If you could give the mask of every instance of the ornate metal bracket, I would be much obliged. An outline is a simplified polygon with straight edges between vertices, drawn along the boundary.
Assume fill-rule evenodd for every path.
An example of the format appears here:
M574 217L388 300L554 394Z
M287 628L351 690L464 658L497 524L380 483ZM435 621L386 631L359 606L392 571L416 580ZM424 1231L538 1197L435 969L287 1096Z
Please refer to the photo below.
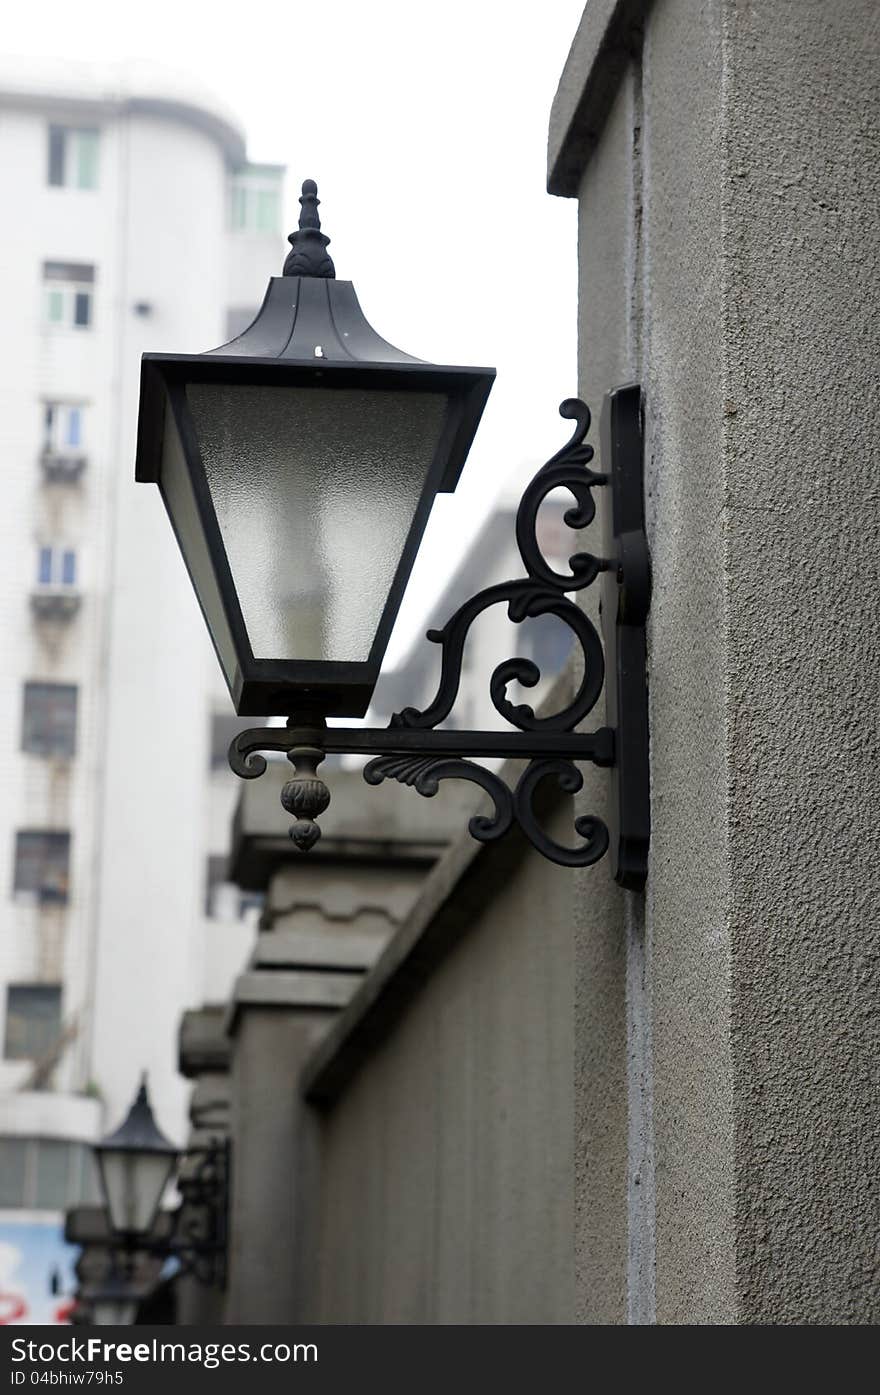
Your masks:
M317 773L318 763L330 752L371 754L363 775L371 786L392 778L430 798L444 779L464 778L482 787L493 801L493 813L472 816L468 830L484 843L501 838L516 823L538 852L562 866L589 866L610 850L616 881L635 890L645 886L649 833L649 787L645 628L650 602L650 564L644 525L641 404L638 384L612 390L604 400L601 427L603 474L589 468L595 451L585 440L590 424L590 410L577 398L562 402L559 414L576 422L571 440L541 468L523 493L516 517L516 539L527 577L490 586L463 604L442 628L426 635L442 648L441 677L434 700L422 711L407 707L393 716L387 729L329 727L315 714L297 713L284 728L250 729L239 734L229 747L230 768L242 778L257 778L267 767L260 750L285 751L296 772L282 790L282 805L297 818L289 833L298 847L308 851L321 835L316 820L329 804L330 791ZM582 651L583 673L576 696L562 712L539 718L528 704L513 704L506 695L510 682L530 688L542 677L533 661L514 657L497 666L490 679L490 698L497 712L515 729L512 733L437 730L452 710L460 685L465 640L475 619L489 607L504 603L513 622L552 613L570 628ZM576 794L584 781L575 761L614 768L608 819L584 815L574 821L582 842L569 849L547 836L534 813L535 790L545 778L555 779L564 791ZM595 518L594 487L609 488L602 557L580 551L569 559L570 573L555 572L544 558L537 541L537 515L542 502L554 489L567 488L576 502L563 516L570 528L585 529ZM479 755L528 758L529 763L512 791L497 774L468 759ZM593 622L569 596L600 579L604 652ZM589 734L574 730L594 709L605 683L607 725Z
M172 1240L173 1252L180 1260L182 1270L193 1275L201 1283L222 1289L226 1287L229 1221L230 1143L227 1137L211 1139L206 1145L186 1149L185 1162L178 1175L177 1186L182 1198L177 1228Z
M174 1230L164 1237L125 1236L121 1252L127 1276L131 1276L136 1251L178 1260L180 1274L192 1275L201 1284L222 1289L226 1287L229 1221L230 1147L228 1138L211 1138L205 1145L188 1148L181 1154L181 1168L177 1178L177 1188L183 1198L174 1215L176 1219Z

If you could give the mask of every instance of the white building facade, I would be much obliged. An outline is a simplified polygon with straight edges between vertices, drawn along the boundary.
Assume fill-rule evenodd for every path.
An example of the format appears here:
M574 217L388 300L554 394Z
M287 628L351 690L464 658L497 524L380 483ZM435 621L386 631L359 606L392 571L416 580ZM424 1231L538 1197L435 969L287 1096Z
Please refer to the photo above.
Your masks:
M141 352L202 351L224 342L250 319L283 259L282 167L248 165L241 130L221 107L157 73L64 69L0 71L0 157L11 198L0 231L0 301L4 308L0 409L4 494L0 520L0 784L0 1207L58 1211L82 1198L87 1181L76 1150L124 1113L142 1069L148 1071L157 1116L167 1132L182 1138L186 1092L174 1059L175 1024L185 1006L224 998L253 930L232 892L217 887L236 787L220 760L232 712L157 492L134 485L133 467ZM53 1161L52 1185L41 1186L41 1156Z

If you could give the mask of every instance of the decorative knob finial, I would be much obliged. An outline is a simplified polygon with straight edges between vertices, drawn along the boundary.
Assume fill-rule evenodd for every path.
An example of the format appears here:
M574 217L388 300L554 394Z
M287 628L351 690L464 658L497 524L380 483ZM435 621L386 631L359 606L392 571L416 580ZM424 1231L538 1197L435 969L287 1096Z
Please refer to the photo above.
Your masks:
M288 236L292 249L286 259L283 269L283 276L299 276L335 279L335 266L326 249L331 239L320 231L320 218L318 212L317 184L312 180L305 180L302 185L302 193L300 199L301 211L297 231Z

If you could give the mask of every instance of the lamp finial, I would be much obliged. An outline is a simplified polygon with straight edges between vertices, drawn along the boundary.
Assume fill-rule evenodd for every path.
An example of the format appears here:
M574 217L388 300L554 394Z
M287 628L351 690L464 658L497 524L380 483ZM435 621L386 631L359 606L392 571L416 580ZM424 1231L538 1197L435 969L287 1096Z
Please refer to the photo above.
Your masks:
M301 207L297 231L288 236L292 249L284 262L283 275L335 279L334 263L326 250L330 240L321 230L318 206L320 202L315 181L306 179L302 185L302 192L299 200Z

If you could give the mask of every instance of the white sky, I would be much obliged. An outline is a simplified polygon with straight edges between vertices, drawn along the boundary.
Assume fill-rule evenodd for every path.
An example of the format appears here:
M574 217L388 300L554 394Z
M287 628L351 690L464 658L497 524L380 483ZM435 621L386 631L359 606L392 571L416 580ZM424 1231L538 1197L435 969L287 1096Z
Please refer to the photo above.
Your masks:
M565 441L568 426L555 414L560 400L576 392L576 206L545 193L545 150L549 108L585 0L298 0L145 0L62 0L6 7L0 41L6 54L80 59L149 59L191 75L198 87L211 89L238 115L247 133L250 158L288 164L288 227L294 227L301 179L316 178L338 277L353 280L365 312L379 333L406 351L439 362L497 366L498 378L457 494L439 498L386 662L389 666L418 632L424 609L443 583L496 496L517 493L531 473Z

